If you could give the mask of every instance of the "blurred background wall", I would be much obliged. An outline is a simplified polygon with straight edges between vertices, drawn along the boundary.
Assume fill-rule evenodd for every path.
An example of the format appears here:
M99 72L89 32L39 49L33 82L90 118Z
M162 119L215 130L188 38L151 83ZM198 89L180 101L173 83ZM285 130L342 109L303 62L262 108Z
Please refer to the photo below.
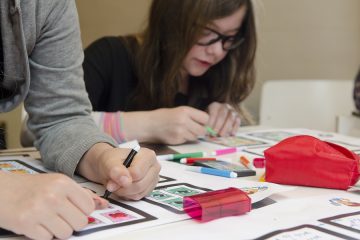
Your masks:
M258 82L255 89L246 102L249 109L258 117L260 89L263 82L272 79L354 79L360 65L360 0L354 0L262 0L259 4L259 45L257 63Z
M270 79L312 79L316 78L335 79L353 79L360 64L360 0L255 0L258 16L259 45L257 63L257 83L255 89L246 101L246 105L249 111L258 119L259 104L261 87L263 82ZM80 21L84 46L104 35L117 35L136 32L143 27L151 0L76 0L80 17Z
M149 7L151 3L151 0L76 0L78 10L83 42L84 47L101 36L112 35L120 35L138 32L138 31L144 27Z

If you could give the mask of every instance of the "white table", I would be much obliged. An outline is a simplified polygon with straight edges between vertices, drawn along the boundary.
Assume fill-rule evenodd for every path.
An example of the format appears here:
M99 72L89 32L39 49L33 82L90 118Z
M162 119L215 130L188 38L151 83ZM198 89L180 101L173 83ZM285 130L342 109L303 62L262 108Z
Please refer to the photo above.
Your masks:
M173 223L125 233L105 238L96 238L109 240L122 239L155 239L160 240L179 239L205 239L209 240L232 239L253 239L273 231L290 228L305 224L310 224L324 228L345 235L360 239L360 233L356 233L349 231L330 225L325 225L317 220L334 216L336 215L360 211L360 207L352 207L343 205L337 206L330 203L330 199L339 198L349 199L354 202L360 203L360 195L359 191L349 192L337 190L306 187L295 187L291 190L270 196L277 203L254 210L245 215L233 217L228 217L205 223L199 223L193 220L187 220ZM216 146L197 144L189 144L174 148L186 152L190 152L195 149L210 150ZM360 139L343 137L346 139L360 145ZM240 132L252 130L266 129L257 127L255 128L244 128ZM258 176L264 170L259 170ZM252 176L244 179L254 179ZM90 234L87 239L93 239ZM23 239L21 238L8 238L11 239ZM333 136L329 134L326 136Z

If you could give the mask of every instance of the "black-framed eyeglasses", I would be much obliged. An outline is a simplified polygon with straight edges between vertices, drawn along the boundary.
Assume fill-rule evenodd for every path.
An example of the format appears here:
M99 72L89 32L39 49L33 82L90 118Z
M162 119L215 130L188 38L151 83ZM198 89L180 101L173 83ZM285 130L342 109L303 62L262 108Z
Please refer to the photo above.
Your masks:
M230 36L224 35L210 28L205 27L201 33L201 34L198 40L197 39L197 44L201 46L208 46L213 44L216 42L221 41L222 43L222 47L224 51L228 51L236 48L240 46L244 41L244 36L243 38L239 32L235 35Z

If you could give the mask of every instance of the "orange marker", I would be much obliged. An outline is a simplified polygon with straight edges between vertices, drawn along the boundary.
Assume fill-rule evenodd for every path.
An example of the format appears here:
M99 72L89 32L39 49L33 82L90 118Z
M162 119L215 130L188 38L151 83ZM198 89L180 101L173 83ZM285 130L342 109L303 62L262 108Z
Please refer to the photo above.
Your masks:
M191 164L195 163L197 161L215 161L218 159L214 158L182 158L181 160L180 158L180 163Z
M244 156L240 156L240 163L244 165L245 167L250 169L250 161Z

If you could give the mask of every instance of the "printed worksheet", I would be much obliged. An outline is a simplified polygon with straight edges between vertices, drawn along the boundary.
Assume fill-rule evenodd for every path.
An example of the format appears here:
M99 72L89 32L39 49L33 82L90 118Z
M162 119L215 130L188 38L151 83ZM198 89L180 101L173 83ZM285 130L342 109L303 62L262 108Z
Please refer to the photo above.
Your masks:
M281 141L289 137L300 135L292 132L280 131L265 131L263 132L259 132L247 133L247 135L261 139L269 140L277 142Z
M254 139L249 138L242 136L231 136L227 137L208 137L204 139L204 141L229 147L244 147L260 145L266 144L266 142Z
M184 197L202 193L209 191L222 189L230 187L236 187L247 193L252 200L253 208L254 209L276 203L268 197L273 194L287 190L289 188L273 184L248 181L239 181L236 179L231 179L186 171L186 166L178 163L168 162L163 162L162 169L158 185L149 196L139 201L126 201L119 198L113 193L110 198L110 204L107 209L97 210L88 218L88 226L82 230L74 233L73 239L88 239L90 234L95 238L101 236L101 237L110 236L138 229L155 226L188 219L190 218L184 211L182 204ZM21 174L42 174L50 171L43 167L40 161L29 158L12 156L11 158L3 157L0 158L0 170ZM87 181L84 179L78 183L84 187L91 190L100 196L104 194L105 189L101 185Z
M13 159L9 158L11 159L6 159L0 160L0 170L7 172L9 172L19 174L31 174L44 173L46 172L21 160Z
M264 157L264 151L271 147L271 145L269 145L265 146L253 147L244 149L243 152L249 153L257 156Z
M0 170L13 173L24 174L34 174L50 172L42 165L42 162L28 157L17 156L14 156L10 157L0 157ZM87 182L87 180L77 175L74 175L74 180L78 183L83 183Z
M95 211L88 219L88 226L82 230L74 233L75 236L79 236L88 234L94 232L104 230L111 228L121 227L154 220L157 218L139 209L117 202L111 199L108 209L99 210Z
M155 188L153 192L147 197L143 200L155 205L169 210L177 214L184 214L183 203L183 198L186 196L190 196L203 193L212 190L210 189L198 187L190 184L183 183L185 184L176 184L166 185Z
M333 143L341 146L346 148L350 150L355 150L360 149L360 145L358 144L354 144L343 140L331 139L325 139L325 141Z
M328 194L314 196L318 193L317 189L309 189L309 195L298 198L289 198L282 202L279 211L286 210L282 216L278 216L275 221L263 226L259 231L259 235L251 234L254 231L249 231L251 236L247 239L277 239L287 239L291 240L304 239L360 239L360 203L360 199L358 191L343 191L337 190L329 191ZM261 213L252 213L263 219L271 219L275 212L268 208L262 208ZM266 222L261 220L263 225Z
M360 233L360 211L357 211L357 212L339 215L327 218L321 219L319 221L338 227L352 231L358 233ZM359 207L360 205L360 203L357 203L356 206Z
M316 240L345 240L343 239L350 240L355 240L355 238L350 237L325 229L316 226L310 225L303 225L292 228L275 231L258 238L255 239L258 240Z

